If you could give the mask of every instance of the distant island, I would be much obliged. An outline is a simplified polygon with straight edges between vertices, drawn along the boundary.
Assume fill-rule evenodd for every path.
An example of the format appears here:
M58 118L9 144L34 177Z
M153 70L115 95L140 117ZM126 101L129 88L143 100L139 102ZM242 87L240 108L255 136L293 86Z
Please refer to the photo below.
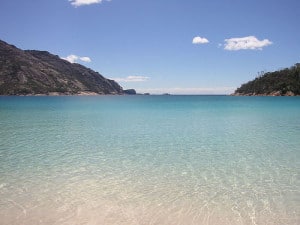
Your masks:
M257 77L253 80L242 85L231 95L240 96L296 96L300 96L300 63L294 64L294 66L273 72L261 73L261 75Z
M61 58L46 51L28 50L22 50L5 42L0 40L0 95L86 95L123 94L134 94L135 90L126 91L116 82L106 78L97 72L76 63L71 63Z

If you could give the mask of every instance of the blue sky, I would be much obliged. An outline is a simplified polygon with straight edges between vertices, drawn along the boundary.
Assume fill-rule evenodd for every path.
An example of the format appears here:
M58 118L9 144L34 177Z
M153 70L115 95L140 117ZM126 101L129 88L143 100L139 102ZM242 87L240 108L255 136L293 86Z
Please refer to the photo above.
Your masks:
M139 92L185 94L229 94L243 83L253 79L261 71L271 71L290 66L300 61L300 32L299 28L300 14L300 0L294 0L204 0L101 0L0 0L0 39L24 49L46 50L63 58L80 63L97 71L106 77L116 79L123 88L134 88Z

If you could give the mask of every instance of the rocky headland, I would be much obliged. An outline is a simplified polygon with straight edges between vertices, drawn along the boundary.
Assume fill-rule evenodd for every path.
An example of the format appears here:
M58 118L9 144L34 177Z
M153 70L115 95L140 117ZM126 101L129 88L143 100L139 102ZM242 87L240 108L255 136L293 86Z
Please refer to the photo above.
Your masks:
M71 63L61 58L46 51L28 50L22 50L5 42L0 40L0 95L92 95L115 94L125 94L121 86L115 81L105 78L101 74L79 64L75 63Z
M300 62L291 67L272 72L262 73L257 77L253 80L242 85L231 95L238 96L300 96Z

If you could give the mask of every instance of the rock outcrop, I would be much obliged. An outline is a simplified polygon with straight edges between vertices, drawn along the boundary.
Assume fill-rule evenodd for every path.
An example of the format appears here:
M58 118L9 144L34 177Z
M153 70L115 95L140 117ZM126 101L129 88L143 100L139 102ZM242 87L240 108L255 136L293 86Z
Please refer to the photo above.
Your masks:
M128 95L136 95L137 94L135 90L136 89L126 89L128 90L124 90L123 92Z
M71 63L61 58L46 51L26 50L25 51L8 44L5 42L0 40L0 95L82 95L105 94L123 94L123 90L121 86L113 80L107 79L97 72L76 63Z

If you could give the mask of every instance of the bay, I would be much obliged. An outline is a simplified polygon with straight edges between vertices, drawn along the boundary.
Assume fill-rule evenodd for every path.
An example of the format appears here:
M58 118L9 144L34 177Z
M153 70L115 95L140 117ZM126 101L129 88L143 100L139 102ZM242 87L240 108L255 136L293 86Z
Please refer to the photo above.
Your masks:
M0 224L164 224L278 224L295 225L300 223L300 97L247 97L225 96L138 96L66 96L0 97Z

